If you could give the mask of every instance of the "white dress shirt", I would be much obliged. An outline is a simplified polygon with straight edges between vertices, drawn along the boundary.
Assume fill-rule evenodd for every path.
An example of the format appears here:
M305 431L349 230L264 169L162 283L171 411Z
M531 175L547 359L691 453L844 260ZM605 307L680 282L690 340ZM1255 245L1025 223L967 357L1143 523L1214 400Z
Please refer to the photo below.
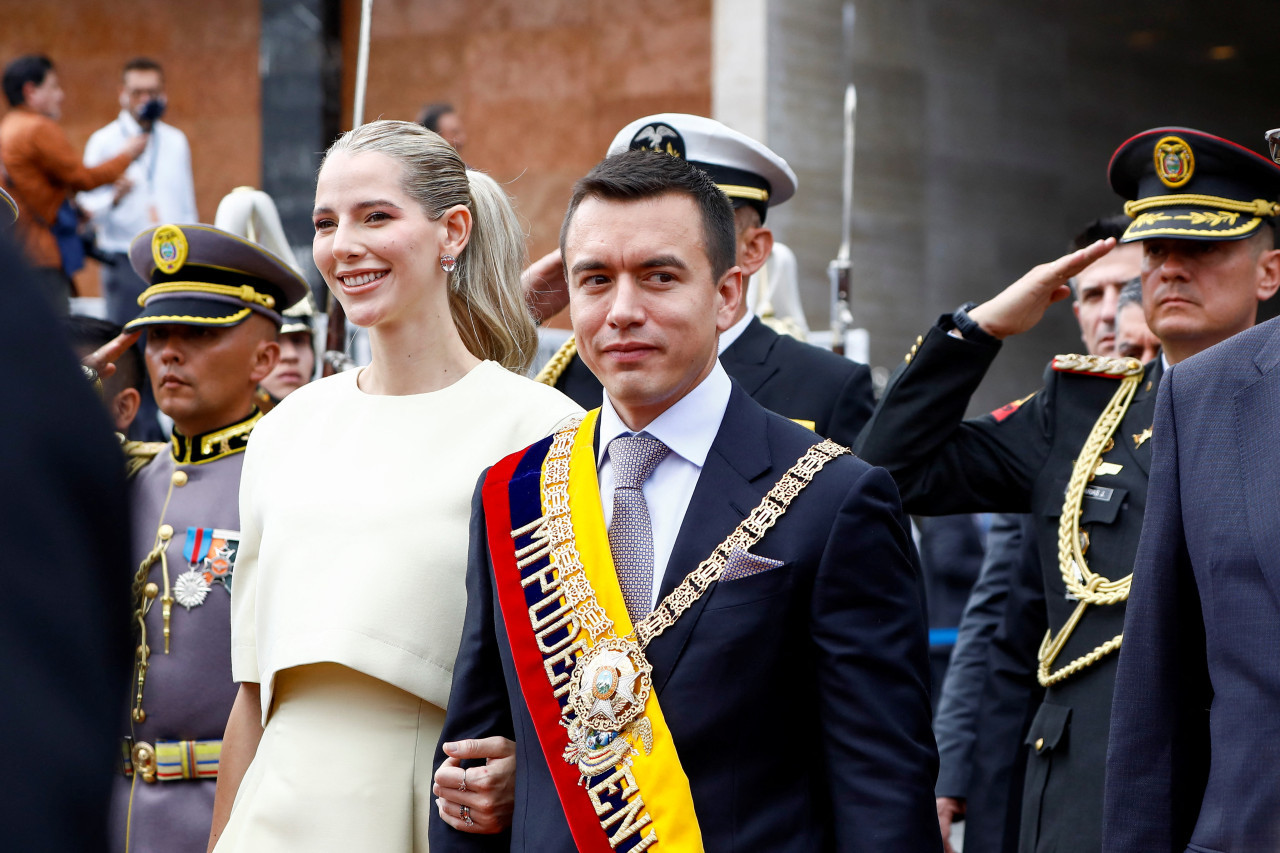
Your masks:
M670 556L699 476L727 408L732 386L728 376L717 360L712 370L702 382L638 433L653 437L664 443L671 451L658 465L641 488L649 510L653 535L654 570L650 604L655 605ZM636 434L625 425L613 407L606 390L601 407L598 464L600 492L606 527L612 520L614 478L608 454L608 443L618 436Z
M755 316L752 311L748 311L745 315L732 326L728 329L720 334L718 340L718 355L723 354L725 350L735 342L742 334Z
M109 252L127 253L133 238L140 232L157 224L198 222L189 144L183 131L161 121L156 121L146 150L127 167L125 175L133 184L132 189L113 206L114 187L109 184L78 195L78 203L93 218L99 249ZM116 119L93 134L86 145L84 158L85 166L96 166L117 155L129 139L144 131L128 110L122 110Z

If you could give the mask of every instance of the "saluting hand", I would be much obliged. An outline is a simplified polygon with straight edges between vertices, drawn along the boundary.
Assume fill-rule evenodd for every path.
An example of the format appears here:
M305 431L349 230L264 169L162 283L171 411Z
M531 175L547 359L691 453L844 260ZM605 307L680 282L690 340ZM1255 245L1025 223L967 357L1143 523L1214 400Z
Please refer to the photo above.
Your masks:
M514 741L498 736L479 739L470 739L442 744L447 758L436 771L433 789L441 817L451 826L463 832L486 834L498 833L510 826L513 812L516 757ZM461 762L470 759L486 759L485 766L462 768Z
M116 370L115 361L137 342L141 334L141 330L130 332L124 332L109 342L81 359L82 364L95 370L100 378L104 379L114 374Z
M557 249L536 260L522 273L521 281L526 303L539 324L560 312L569 302L568 284L565 276L560 251Z
M1036 266L996 296L971 310L968 315L987 333L998 339L1026 332L1038 323L1049 306L1070 296L1068 280L1111 251L1116 245L1115 238L1107 238L1053 261Z

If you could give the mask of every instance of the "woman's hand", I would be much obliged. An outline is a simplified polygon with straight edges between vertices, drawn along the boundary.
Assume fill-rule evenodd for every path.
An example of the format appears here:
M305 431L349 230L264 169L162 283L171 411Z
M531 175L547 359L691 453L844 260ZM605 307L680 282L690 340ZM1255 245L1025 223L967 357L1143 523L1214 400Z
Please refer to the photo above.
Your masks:
M444 743L443 748L448 757L436 771L433 792L437 797L437 806L442 819L451 826L463 832L486 834L495 834L509 827L512 819L516 760L514 742L501 736ZM462 761L486 759L485 766L463 768Z

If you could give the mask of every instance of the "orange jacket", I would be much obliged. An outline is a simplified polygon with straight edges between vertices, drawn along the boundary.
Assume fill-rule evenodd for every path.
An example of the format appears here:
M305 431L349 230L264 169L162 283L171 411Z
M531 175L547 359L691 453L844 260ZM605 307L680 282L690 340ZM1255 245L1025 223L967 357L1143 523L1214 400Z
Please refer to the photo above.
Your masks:
M61 204L71 192L91 189L115 181L124 173L132 158L126 152L93 168L85 167L57 122L24 106L9 109L0 122L0 161L8 175L8 187L21 212L14 229L34 267L61 267L61 255L49 229Z

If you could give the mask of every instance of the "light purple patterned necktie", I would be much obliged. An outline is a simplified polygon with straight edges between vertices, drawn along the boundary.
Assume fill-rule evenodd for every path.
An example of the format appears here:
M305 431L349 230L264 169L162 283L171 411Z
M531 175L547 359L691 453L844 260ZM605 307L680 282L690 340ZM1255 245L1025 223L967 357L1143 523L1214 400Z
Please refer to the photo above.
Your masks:
M653 585L654 559L652 526L649 512L641 487L670 450L661 441L646 435L623 435L613 439L608 447L614 480L613 510L608 535L614 565L625 603L633 625L650 612Z

